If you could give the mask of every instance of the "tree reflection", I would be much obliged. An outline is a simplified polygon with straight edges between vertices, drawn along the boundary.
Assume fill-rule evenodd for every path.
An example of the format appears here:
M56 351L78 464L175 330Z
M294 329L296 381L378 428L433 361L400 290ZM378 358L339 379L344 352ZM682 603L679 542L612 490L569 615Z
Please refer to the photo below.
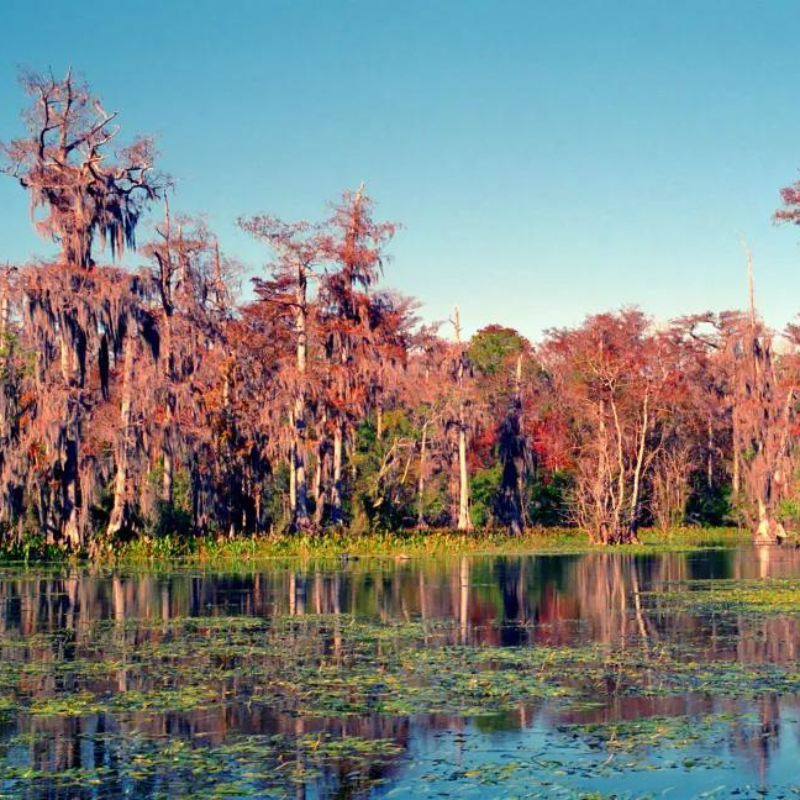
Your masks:
M139 649L170 642L174 619L239 616L328 620L324 627L286 627L284 647L311 647L322 665L342 665L349 657L347 633L350 620L425 622L424 647L579 647L586 644L607 646L612 653L640 653L641 670L634 676L609 668L604 675L604 695L594 707L577 709L554 703L522 703L492 720L492 726L520 730L531 726L600 725L656 717L704 717L714 714L754 713L756 725L732 724L728 745L767 780L770 760L789 729L782 721L787 713L800 714L798 698L764 691L753 702L703 691L664 694L626 691L634 678L641 689L659 688L647 665L665 648L685 648L697 661L752 665L794 665L800 661L800 629L797 616L702 612L670 606L658 590L693 591L691 580L800 577L800 551L773 548L701 554L627 554L595 552L584 555L485 558L474 556L402 561L367 559L338 562L288 562L249 572L219 573L196 571L110 573L93 569L66 568L51 572L6 571L0 574L0 660L31 665L20 686L29 698L51 698L83 687L64 684L77 679L69 669L37 669L35 665L66 665L104 659L92 642L100 624L119 655L112 673L87 671L86 689L103 696L154 689L147 675L132 667ZM48 773L105 768L104 792L124 791L123 782L137 756L136 737L165 742L177 739L218 748L236 736L277 735L294 744L289 754L297 776L306 773L304 737L317 734L391 741L405 751L416 730L463 730L464 719L441 714L415 718L404 715L358 714L352 716L304 717L246 699L254 691L251 677L228 670L218 685L220 698L243 698L240 702L221 702L197 710L36 716L19 712L1 721L2 763L21 763ZM350 785L346 757L296 784L298 795ZM403 762L375 765L361 785L396 774ZM151 775L136 790L145 796L165 790Z

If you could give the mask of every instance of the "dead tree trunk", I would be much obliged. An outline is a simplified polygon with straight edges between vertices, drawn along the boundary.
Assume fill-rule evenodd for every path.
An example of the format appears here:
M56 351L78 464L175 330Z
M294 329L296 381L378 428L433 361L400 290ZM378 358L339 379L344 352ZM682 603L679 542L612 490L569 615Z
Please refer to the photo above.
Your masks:
M777 376L771 350L771 335L757 322L753 284L752 257L749 248L743 243L747 260L750 301L750 321L747 351L749 364L738 387L739 399L745 411L741 427L744 449L749 449L753 455L745 460L746 482L749 498L756 508L757 518L753 540L758 544L771 544L782 541L787 534L776 514L783 477L781 468L789 438L794 388L790 388L784 403L777 395Z
M134 320L129 319L126 323L123 346L123 381L120 411L119 438L117 450L114 502L106 534L112 538L123 528L127 521L128 511L128 492L130 451L132 443L132 406L134 386L135 352L137 340Z
M306 464L306 427L307 333L306 304L307 282L304 266L299 266L297 276L297 299L296 316L297 338L296 361L298 377L298 385L294 405L292 456L292 470L294 478L295 500L293 511L293 528L306 529L310 527L311 521L308 513Z
M458 307L455 307L452 321L458 350L457 356L458 360L457 371L458 401L458 456L459 478L459 495L457 528L462 531L468 531L472 529L472 524L470 515L469 480L467 457L467 443L466 402L464 396L464 376L466 356L462 348L460 318Z

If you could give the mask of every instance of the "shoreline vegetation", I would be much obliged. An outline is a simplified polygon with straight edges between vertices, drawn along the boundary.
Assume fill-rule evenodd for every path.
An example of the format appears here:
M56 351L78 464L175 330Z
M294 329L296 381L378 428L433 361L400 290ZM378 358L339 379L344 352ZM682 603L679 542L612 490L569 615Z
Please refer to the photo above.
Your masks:
M731 548L752 543L752 534L743 528L684 526L665 532L651 528L640 531L638 543L605 546L593 544L587 532L572 528L538 528L526 530L522 535L511 535L502 530L461 532L453 529L361 533L332 529L316 534L287 533L226 539L213 537L143 536L125 543L94 550L91 555L47 546L36 551L7 550L0 552L0 566L92 563L102 567L110 566L177 565L219 567L234 564L255 564L283 559L339 559L343 561L383 557L397 561L428 557L452 557L494 555L525 556L582 554L592 552L609 552L637 554L680 552Z
M193 564L222 565L227 562L242 561L256 563L261 560L288 558L310 559L331 558L351 559L384 557L399 560L429 557L451 557L493 555L577 555L592 552L612 552L640 554L728 548L752 542L752 533L733 527L705 528L685 527L666 533L653 529L640 531L639 542L623 545L596 545L585 531L567 528L541 528L528 530L521 535L511 535L502 530L461 532L456 530L414 531L356 534L341 530L331 530L315 535L282 534L271 536L217 541L213 539L198 540L188 551L181 540L175 543L139 538L109 557L117 563L157 562L162 559L182 561Z
M418 302L382 285L398 223L381 219L364 185L342 194L321 220L288 222L270 212L238 217L238 227L261 244L264 262L250 277L250 295L241 294L246 265L227 255L204 219L179 213L174 180L158 169L155 140L140 135L118 150L116 112L108 112L83 79L69 71L64 78L24 71L20 79L29 103L18 138L0 138L0 170L29 194L36 231L61 250L57 258L0 266L0 550L24 559L73 556L96 559L256 557L316 554L567 551L591 546L676 547L676 538L645 531L737 524L759 544L778 543L800 528L800 326L789 325L780 335L763 324L755 307L750 252L745 248L751 287L749 310L695 313L660 324L635 307L588 316L579 327L545 331L537 343L499 322L465 335L457 307L448 323L422 323ZM785 188L776 222L800 223L800 184ZM693 547L706 534L680 534ZM115 266L96 261L108 249Z

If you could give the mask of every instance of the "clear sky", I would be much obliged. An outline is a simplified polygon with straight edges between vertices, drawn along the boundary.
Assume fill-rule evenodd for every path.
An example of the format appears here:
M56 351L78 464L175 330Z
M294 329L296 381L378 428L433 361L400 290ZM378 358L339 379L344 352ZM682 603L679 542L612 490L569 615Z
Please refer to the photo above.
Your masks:
M800 312L800 230L771 224L781 186L795 179L800 161L800 2L717 0L654 2L487 2L426 0L305 2L169 0L117 3L0 1L0 138L12 138L21 132L17 64L63 72L69 64L85 75L128 132L157 135L164 168L179 181L174 204L187 213L206 212L225 249L257 270L262 251L235 229L237 215L269 211L289 219L321 217L327 201L364 180L383 217L403 223L384 282L423 300L426 319L445 319L456 302L468 332L491 322L507 323L536 340L543 328L576 324L588 313L634 304L661 319L688 312L745 305L745 268L738 237L747 238L755 257L757 302L768 322L779 327ZM53 250L29 230L27 199L19 186L0 178L0 257L14 261Z

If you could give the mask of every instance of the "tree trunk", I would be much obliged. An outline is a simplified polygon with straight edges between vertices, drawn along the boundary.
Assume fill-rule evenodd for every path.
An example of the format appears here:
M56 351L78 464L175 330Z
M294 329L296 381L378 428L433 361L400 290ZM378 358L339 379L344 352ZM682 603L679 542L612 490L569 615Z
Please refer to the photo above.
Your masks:
M4 286L0 286L0 309L0 339L4 340L7 332L9 313L9 300L7 288ZM5 348L5 342L0 340L0 347Z
M732 414L733 438L733 454L732 477L732 491L734 502L738 499L741 489L741 476L740 465L741 461L740 450L740 440L738 415L735 406Z
M292 450L292 469L294 477L295 497L292 526L297 529L306 529L310 527L311 521L308 514L307 491L307 482L305 466L306 454L306 384L307 362L307 330L306 307L307 282L304 266L299 266L297 277L297 301L296 316L297 338L296 360L299 385L297 389L294 406L293 445Z
M605 503L607 494L608 464L606 413L606 405L604 400L600 399L598 410L598 436L597 447L598 457L597 468L592 493L590 500L591 517L587 520L588 524L591 543L596 544L607 544L608 534L608 528Z
M629 523L626 538L627 542L638 542L638 534L639 499L647 436L649 425L649 392L645 391L643 403L641 430L636 464L634 471Z
M124 340L124 356L122 393L120 415L120 440L116 460L116 469L114 502L106 534L111 538L120 531L127 521L128 501L129 457L131 435L132 409L132 399L134 375L136 335L133 329L134 323L129 320Z
M472 529L469 506L469 479L467 461L467 454L466 433L462 415L459 426L458 446L459 452L459 502L458 529L462 531L468 531Z
M295 499L294 514L293 524L297 529L306 529L310 527L311 520L308 514L307 493L307 483L305 467L305 461L301 446L301 440L296 440L292 445Z
M522 467L524 456L520 426L521 406L521 353L517 361L515 391L500 428L498 446L502 470L499 500L499 510L501 519L507 526L511 535L518 536L522 534L522 495L520 490Z
M230 357L224 364L222 408L226 434L224 446L225 456L229 461L233 459L233 443L235 439L235 412L232 407L233 375L234 362ZM225 487L225 519L227 523L229 536L234 535L234 516L233 499L235 476L229 473ZM204 529L208 522L208 510L204 507L202 525Z
M317 526L321 525L324 515L326 501L325 480L326 456L326 448L325 444L322 440L317 447L317 455L314 478L315 522Z
M459 347L458 358L457 381L459 394L458 421L458 452L459 478L458 529L462 531L468 531L472 529L469 506L469 480L467 459L466 421L465 402L463 391L465 360L465 354L461 349L461 331L459 310L457 305L454 310L453 324L456 342Z
M163 464L162 487L162 501L168 506L173 505L174 464L170 446L166 446L163 450Z
M82 545L83 520L81 518L81 498L79 477L78 412L74 407L70 412L70 420L65 427L65 438L63 454L63 505L64 521L63 535L66 542L71 549L76 550Z
M62 501L63 507L60 525L64 539L70 548L77 549L83 544L83 535L85 523L82 512L82 495L80 485L80 453L82 394L84 373L81 367L81 355L80 350L82 341L72 319L63 313L59 318L60 332L59 340L60 352L60 363L64 387L79 390L68 399L67 419L62 429L61 459L63 468L62 481Z
M419 477L418 480L418 514L417 525L420 529L426 527L424 512L425 469L426 465L427 432L429 421L426 421L423 426L420 448Z
M786 537L786 532L783 524L768 512L767 506L763 500L759 498L758 503L758 513L759 517L758 526L754 538L755 544L777 544L783 541Z
M161 497L163 503L170 507L173 503L174 470L173 449L173 428L175 413L176 401L174 389L174 369L172 347L172 323L171 316L165 312L164 319L164 376L166 387L165 413L162 434L162 457L163 467Z
M10 392L3 384L9 380L7 368L10 351L10 343L6 337L9 309L8 291L4 278L0 276L0 473L3 469L4 459L4 448L10 444L11 433L9 424L10 397ZM7 493L3 490L0 494L0 519L8 526L12 519L11 504Z
M289 506L292 523L295 518L297 506L297 481L295 448L295 444L293 440L289 446L288 460L289 474Z
M343 448L343 426L341 421L337 420L335 425L334 434L333 459L333 475L331 505L331 520L333 524L341 524L343 520L342 495L342 470Z
M610 407L612 411L616 440L617 466L617 496L610 528L611 543L621 543L625 537L622 530L622 521L626 498L625 465L623 442L623 435L616 402L612 396L610 400Z

